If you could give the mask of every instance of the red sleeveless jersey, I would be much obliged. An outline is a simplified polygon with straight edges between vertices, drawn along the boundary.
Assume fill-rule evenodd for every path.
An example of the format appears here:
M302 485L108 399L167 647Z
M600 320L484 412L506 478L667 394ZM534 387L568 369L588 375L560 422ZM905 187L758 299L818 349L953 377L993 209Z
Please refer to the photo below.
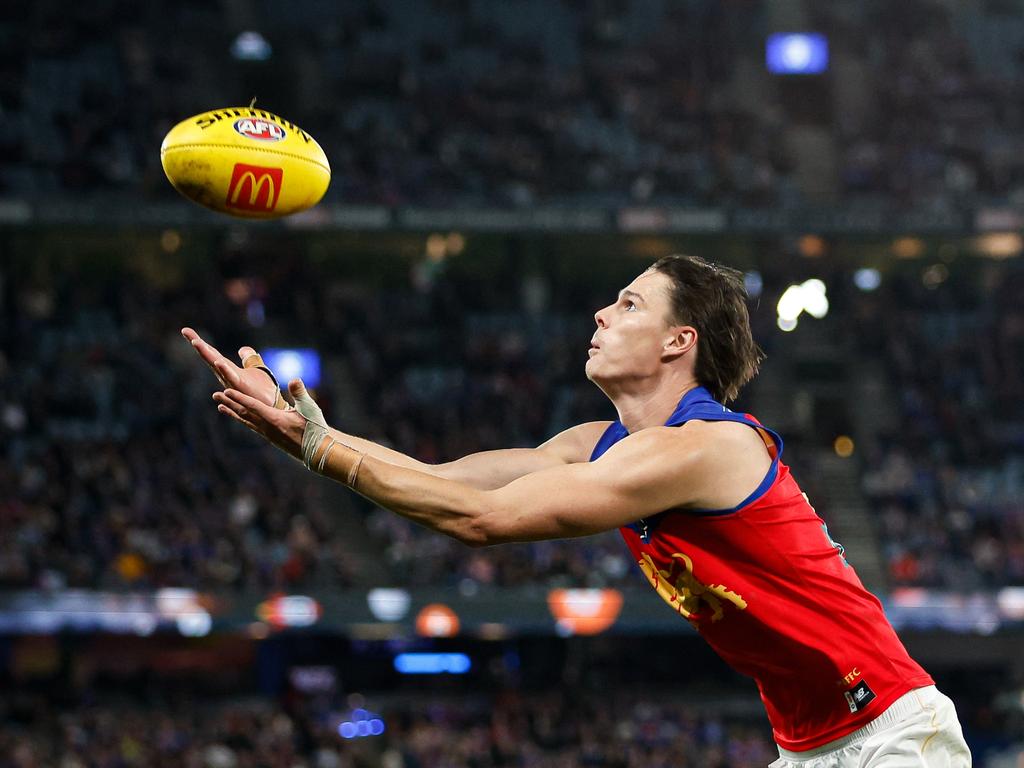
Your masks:
M907 691L934 683L929 675L909 656L884 614L880 602L866 590L780 458L782 439L748 415L733 413L714 401L704 388L689 391L666 425L677 426L691 419L741 422L758 430L774 462L760 487L734 510L670 511L619 529L644 575L669 606L689 621L731 667L756 679L778 745L796 752L814 748L860 729ZM592 461L627 434L617 421L598 442Z

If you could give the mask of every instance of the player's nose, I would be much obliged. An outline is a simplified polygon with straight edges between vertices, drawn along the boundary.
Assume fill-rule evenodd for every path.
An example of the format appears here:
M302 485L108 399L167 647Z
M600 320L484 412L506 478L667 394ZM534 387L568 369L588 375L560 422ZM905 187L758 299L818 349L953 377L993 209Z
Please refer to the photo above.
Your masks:
M596 324L599 328L603 328L607 327L607 325L605 313L608 308L609 307L605 307L596 311L594 315L594 320Z

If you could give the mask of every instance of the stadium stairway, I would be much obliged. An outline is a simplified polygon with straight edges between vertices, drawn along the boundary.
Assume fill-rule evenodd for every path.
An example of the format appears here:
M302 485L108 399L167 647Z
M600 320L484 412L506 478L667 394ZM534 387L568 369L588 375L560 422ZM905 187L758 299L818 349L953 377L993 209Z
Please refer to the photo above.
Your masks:
M811 125L793 125L786 132L788 154L796 160L796 175L801 190L807 198L823 204L833 203L837 200L838 189L837 182L839 174L836 142L834 136L823 127Z
M335 522L339 539L346 542L346 549L354 566L358 586L375 586L390 585L392 580L386 566L386 557L368 533L365 522L366 518L355 496L340 485L332 483L325 496L336 514ZM353 376L346 362L338 358L328 358L325 362L325 372L332 385L332 421L342 429L356 435L366 435L366 424L362 416L365 412L358 388L352 385Z
M816 465L821 481L831 492L830 514L842 522L842 537L840 542L844 547L847 559L856 569L857 573L866 587L876 594L884 592L887 586L884 567L875 533L874 523L862 493L858 463L824 451L817 457Z
M876 533L875 522L862 491L860 463L857 452L850 458L840 458L829 448L820 447L823 433L838 425L822 420L837 402L856 403L849 413L849 428L860 453L881 425L891 417L883 381L860 361L845 341L843 329L831 317L823 321L808 321L787 337L787 343L775 346L757 378L752 406L756 415L799 446L800 454L792 460L814 471L816 486L827 490L827 518L837 521L835 534L864 584L872 591L884 591L887 586L886 573Z
M869 449L873 447L878 435L898 422L898 407L894 395L886 384L887 379L883 362L859 356L850 379L850 402L857 404L851 411L852 433L862 456ZM870 567L878 573L872 575L872 582L868 582L867 574L858 567L865 584L874 590L882 590L889 586L876 528L876 516L869 510L858 479L857 499L865 517L858 525L858 530L871 539L874 564Z

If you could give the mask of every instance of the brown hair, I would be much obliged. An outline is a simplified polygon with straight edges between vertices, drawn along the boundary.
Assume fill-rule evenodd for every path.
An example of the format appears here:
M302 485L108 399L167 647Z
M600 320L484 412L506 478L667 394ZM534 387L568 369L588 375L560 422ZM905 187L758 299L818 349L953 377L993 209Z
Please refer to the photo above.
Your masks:
M695 372L698 382L707 388L716 399L724 403L734 400L742 387L755 376L765 355L753 340L746 301L747 297L742 272L706 261L698 256L670 255L660 259L650 267L672 279L671 295L673 322L693 326L698 332L697 358Z

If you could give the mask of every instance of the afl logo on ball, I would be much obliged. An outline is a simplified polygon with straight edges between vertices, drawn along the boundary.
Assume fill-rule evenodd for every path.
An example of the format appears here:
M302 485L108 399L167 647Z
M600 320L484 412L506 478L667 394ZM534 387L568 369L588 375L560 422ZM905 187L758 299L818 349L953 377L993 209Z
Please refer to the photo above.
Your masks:
M268 142L278 142L286 137L286 130L275 123L259 118L243 118L236 121L233 126L235 131L246 138Z

